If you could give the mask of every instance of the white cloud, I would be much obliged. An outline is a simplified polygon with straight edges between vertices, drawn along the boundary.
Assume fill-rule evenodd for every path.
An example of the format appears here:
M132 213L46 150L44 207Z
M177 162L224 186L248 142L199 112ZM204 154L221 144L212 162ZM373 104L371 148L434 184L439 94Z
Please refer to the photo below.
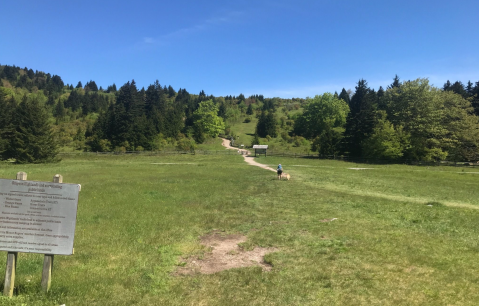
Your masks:
M144 37L141 44L148 45L164 45L168 43L174 39L179 39L195 33L202 32L227 23L233 22L239 19L244 13L237 11L232 11L227 13L223 16L215 17L201 21L199 23L167 33L156 38L148 37Z
M150 37L144 37L143 40L144 43L147 44L154 44L156 42L155 39L154 39Z

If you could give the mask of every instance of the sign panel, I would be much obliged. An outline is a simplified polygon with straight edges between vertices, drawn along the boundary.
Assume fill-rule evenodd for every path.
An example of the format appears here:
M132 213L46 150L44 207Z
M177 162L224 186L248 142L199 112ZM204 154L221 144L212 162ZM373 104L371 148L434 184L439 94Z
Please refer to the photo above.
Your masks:
M79 184L70 184L46 182L17 180L0 179L0 251L68 255L72 255L79 191Z

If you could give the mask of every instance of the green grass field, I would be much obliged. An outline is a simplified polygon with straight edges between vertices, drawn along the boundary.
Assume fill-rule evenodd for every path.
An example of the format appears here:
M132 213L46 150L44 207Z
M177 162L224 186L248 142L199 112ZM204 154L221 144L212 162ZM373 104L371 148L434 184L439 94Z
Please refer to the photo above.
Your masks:
M273 172L247 165L239 155L185 155L168 156L93 155L67 156L59 164L39 165L0 164L0 178L14 178L18 171L27 171L29 180L50 181L55 173L63 174L65 183L82 183L77 220L74 256L55 256L52 289L47 295L41 292L40 285L43 255L19 253L15 295L12 299L0 297L0 305L183 305L476 305L479 300L479 212L478 189L479 171L471 168L361 165L337 161L267 157L257 158L261 162L275 167L279 162L292 177L291 181L278 181ZM267 255L265 260L273 265L272 271L263 273L259 267L233 269L210 275L177 276L174 272L185 257L204 254L207 250L199 244L199 237L215 230L246 235L249 239L243 247L251 249L255 246L276 247L279 251ZM4 264L0 269L3 287ZM362 170L351 170L347 168L375 168ZM338 219L331 222L322 222L333 217Z

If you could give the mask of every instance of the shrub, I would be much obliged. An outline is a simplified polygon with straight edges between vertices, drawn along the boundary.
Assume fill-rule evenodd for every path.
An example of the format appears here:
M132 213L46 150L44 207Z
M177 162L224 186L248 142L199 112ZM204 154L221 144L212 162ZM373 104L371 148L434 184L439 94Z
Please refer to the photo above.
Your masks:
M187 138L181 138L177 143L177 149L183 151L187 151L194 152L196 146L194 140Z

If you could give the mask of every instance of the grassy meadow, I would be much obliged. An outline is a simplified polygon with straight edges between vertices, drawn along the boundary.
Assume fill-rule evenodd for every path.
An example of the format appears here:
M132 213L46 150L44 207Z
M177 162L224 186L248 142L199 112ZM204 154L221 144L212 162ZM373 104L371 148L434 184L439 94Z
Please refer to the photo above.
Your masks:
M344 305L476 305L479 300L479 209L478 170L470 168L405 166L401 165L363 165L338 161L269 157L257 158L259 162L274 166L280 162L292 177L291 181L278 181L273 172L247 165L239 155L185 155L168 156L96 155L65 156L60 163L44 165L16 165L4 163L0 165L0 178L14 178L18 171L27 171L29 180L50 181L55 173L62 174L65 182L82 184L78 210L74 256L55 256L52 290L46 295L40 289L43 255L18 253L16 295L11 299L0 296L0 305ZM208 251L199 244L199 237L214 231L247 235L248 241L242 246L249 250L255 246L274 247L279 251L266 255L265 260L273 266L272 271L263 273L259 267L233 269L210 275L177 276L174 272L187 256L200 256ZM4 264L0 269L3 287ZM352 170L347 168L374 168L361 170Z

